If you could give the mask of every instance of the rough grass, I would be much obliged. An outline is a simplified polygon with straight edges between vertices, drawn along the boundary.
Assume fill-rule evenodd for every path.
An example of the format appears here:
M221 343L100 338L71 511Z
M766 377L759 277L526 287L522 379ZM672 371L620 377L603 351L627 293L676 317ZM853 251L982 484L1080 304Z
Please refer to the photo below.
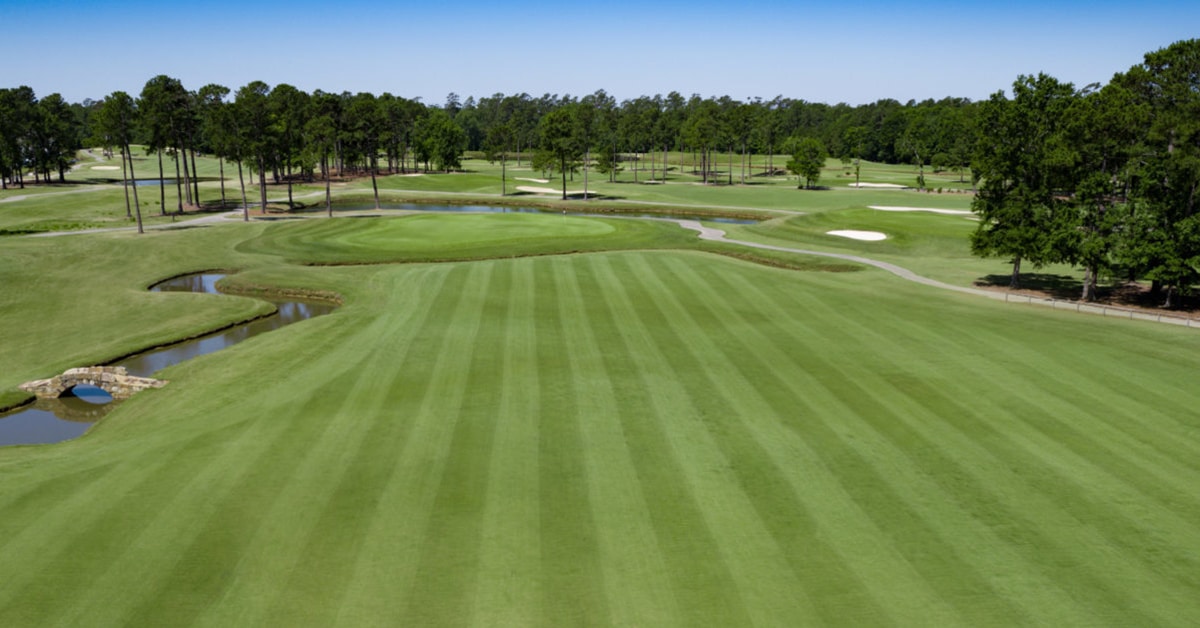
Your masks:
M340 251L388 250L409 219L342 233L342 225L231 226L143 237L81 236L55 243L20 240L20 261L0 268L3 279L42 271L42 300L74 307L25 312L33 301L4 301L0 314L37 342L63 336L83 344L140 326L169 329L175 315L221 320L237 298L193 296L183 308L156 309L179 294L134 300L133 287L182 268L241 267L248 283L337 292L347 303L336 312L171 368L169 386L131 399L79 441L0 450L0 625L547 625L1013 625L1188 625L1200 614L1200 422L1196 417L1200 338L1193 331L1011 306L907 284L881 272L795 274L692 251L626 251L433 264L301 267L277 263L302 249L297 232ZM491 237L447 220L447 250ZM109 299L87 288L121 270L127 298ZM102 316L94 328L70 313L84 303ZM9 332L0 359L13 363Z

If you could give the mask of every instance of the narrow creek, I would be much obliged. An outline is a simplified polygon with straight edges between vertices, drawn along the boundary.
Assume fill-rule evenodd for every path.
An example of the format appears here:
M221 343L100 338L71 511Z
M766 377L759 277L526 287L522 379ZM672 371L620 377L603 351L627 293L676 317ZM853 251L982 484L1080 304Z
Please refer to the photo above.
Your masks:
M0 445L37 444L60 442L78 437L117 405L107 393L97 387L77 386L72 392L57 399L39 400L32 404L0 415ZM275 314L197 338L154 349L121 360L112 364L125 367L131 375L150 377L157 371L195 357L215 352L266 332L297 322L332 312L337 306L328 303L296 300L278 300L264 299L276 306ZM175 278L153 285L150 290L156 292L188 292L217 294L216 283L226 275L218 273L200 273Z

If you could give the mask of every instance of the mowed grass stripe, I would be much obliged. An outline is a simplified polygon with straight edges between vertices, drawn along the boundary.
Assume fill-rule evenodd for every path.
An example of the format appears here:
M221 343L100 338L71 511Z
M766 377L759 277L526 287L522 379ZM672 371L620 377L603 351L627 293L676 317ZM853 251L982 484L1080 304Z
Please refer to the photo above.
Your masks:
M539 387L540 428L539 432L540 550L543 589L542 624L549 626L611 623L600 545L589 487L580 421L586 420L588 410L579 404L577 356L568 351L571 326L565 319L580 305L565 303L567 293L558 267L571 264L572 259L549 259L538 265L540 297L537 302Z
M335 326L339 333L331 337L333 346L305 342L277 363L290 365L288 376L266 385L259 395L275 400L272 405L254 410L260 421L280 423L287 431L277 441L275 456L259 464L255 474L226 503L222 518L208 532L216 547L236 546L241 560L227 568L225 585L217 602L208 604L199 622L212 624L253 623L270 616L272 600L283 591L295 589L296 565L305 558L304 549L321 528L322 509L330 504L348 462L356 457L351 453L373 424L365 419L372 417L374 394L356 397L361 407L353 406L355 394L380 384L380 380L359 370L375 368L388 359L384 348L363 341L409 321L400 310L358 327L344 326L332 317L310 322ZM362 360L345 365L326 361L334 349L356 351ZM255 340L261 344L283 339L268 335ZM234 542L222 537L222 528L228 528ZM148 613L171 613L169 606ZM353 527L354 519L343 522L344 527ZM259 354L276 348L258 347ZM204 553L204 543L197 545L197 552ZM337 581L328 588L336 590Z
M173 438L163 438L160 406L188 396L193 390L185 377L170 388L142 396L123 407L121 413L109 416L84 439L59 446L60 453L107 460L114 441L111 426L146 424L139 436L121 445L131 446L113 479L116 485L89 487L82 481L73 501L79 501L79 512L57 514L70 529L60 531L51 526L30 527L29 531L44 535L55 550L77 558L96 555L94 569L80 569L78 564L61 576L48 569L41 575L55 578L59 588L72 578L84 578L90 586L72 587L77 596L71 604L45 605L41 611L65 613L63 621L71 622L71 617L86 617L90 624L116 623L136 605L152 597L172 572L180 570L185 541L209 520L218 516L219 496L234 492L245 498L235 487L269 444L276 442L281 426L269 426L237 419L234 423L211 420L173 427ZM203 566L214 563L219 552L208 550ZM230 544L218 545L225 554L236 553ZM121 539L119 543L103 542L103 538ZM105 472L115 469L113 465L105 465ZM254 397L244 401L254 406ZM193 435L181 440L180 433Z
M226 583L219 565L230 566L238 561L259 518L249 507L230 513L226 505L229 500L242 504L259 480L264 466L276 473L287 473L289 466L276 464L272 454L279 441L287 439L287 426L265 422L230 426L218 432L221 442L205 448L207 461L180 467L192 477L181 485L172 483L176 491L171 497L155 502L139 516L132 510L106 516L102 524L89 526L89 534L112 532L122 543L106 548L105 569L88 575L89 580L102 586L78 586L80 598L60 620L64 624L129 625L144 621L146 612L161 613L183 620L190 619L215 600ZM152 473L155 482L171 482L171 478Z
M861 384L858 403L864 416L886 417L875 422L879 430L909 454L910 465L921 474L905 482L916 487L921 480L935 483L926 491L943 494L955 507L954 513L967 513L970 517L946 530L962 548L974 546L977 557L992 552L985 562L995 587L1022 589L1010 598L1028 607L1063 608L1062 601L1043 599L1054 590L1044 584L1024 578L1036 567L1088 560L1076 547L1077 536L1071 532L1080 522L1062 518L1052 498L1033 508L1021 490L999 491L1005 485L995 476L975 477L980 462L963 455L951 460L957 452L946 439L953 432L943 425L935 425L922 434L906 413L879 407L880 399L890 399L897 410L907 394L891 384L894 380L909 381L904 364L893 361L893 356L909 355L893 344L905 335L903 322L897 325L886 320L866 321L858 316L844 320L838 331L842 343L854 339L878 352L875 368L854 371ZM1047 572L1047 579L1068 592L1093 614L1117 613L1135 606L1118 583L1105 579L1106 573L1095 570L1074 573L1065 581L1061 573ZM1005 537L1025 536L1024 543L994 542L993 529ZM1004 556L1007 551L1037 549L1015 560ZM971 543L970 538L956 530L986 537L988 542ZM943 408L935 410L938 416L953 419L956 415ZM817 316L826 317L836 314L832 310L818 311ZM937 520L952 520L945 511ZM1005 504L1015 496L1015 503ZM1088 596L1079 600L1082 591Z
M708 379L695 378L692 395L705 400L707 406L721 405L720 396L714 392L720 390L727 382L740 377L735 369L717 376L706 373ZM691 318L698 327L716 330L716 334L720 334L721 325L710 319L709 312L701 300L688 307L675 303L671 315L672 319ZM720 439L722 443L730 444L742 442L746 452L743 456L745 460L761 463L767 456L762 453L761 446L751 441L751 437L747 436L742 439L728 437ZM783 491L775 490L758 494L763 505L759 509L765 513L773 512L769 505L774 501L778 502ZM880 621L882 617L886 617L886 611L879 608L864 608L860 606L856 610L865 614L857 621ZM749 490L756 490L764 485L770 485L769 478L751 476L742 480ZM947 602L955 606L956 610L967 617L977 610L955 598L947 598ZM672 264L667 262L661 274L664 285L676 285L680 281L670 274ZM745 350L740 347L726 354L728 358L712 360L714 365L728 364L733 356ZM698 336L693 342L698 346L710 342L703 336ZM720 350L709 346L702 354L712 354ZM731 392L724 397L732 395L734 399L744 399L743 395ZM862 587L859 581L849 580L855 586ZM914 508L913 513L919 520L921 514ZM701 322L695 322L698 316L707 317ZM897 500L905 500L898 490ZM735 431L729 430L727 436L734 435ZM964 570L964 575L971 575L970 570ZM983 580L979 578L977 584L982 584ZM828 592L824 598L829 599ZM838 604L842 606L853 604Z
M146 500L168 502L175 493L163 495L162 486L187 486L194 477L194 466L185 463L186 459L195 457L192 448L203 448L223 439L227 435L211 432L171 450L158 451L156 462L131 471L136 462L127 461L106 475L104 481L94 483L88 488L97 492L77 492L65 501L47 509L43 527L29 527L6 545L20 551L0 553L0 566L36 563L48 566L42 569L17 572L4 571L4 586L0 588L0 618L8 625L39 625L47 612L71 612L62 603L62 586L73 592L86 592L95 577L105 573L113 548L106 539L137 537L153 520L153 511L146 512ZM70 569L55 568L55 566L70 564ZM14 611L19 614L14 617L8 614Z
M1059 556L1072 551L1073 535L1054 532L1069 530L1079 523L1063 516L1053 500L1011 473L1004 465L988 470L988 446L995 447L994 440L978 444L973 456L969 438L978 431L975 414L966 408L934 405L937 395L929 394L919 386L921 372L914 376L904 372L909 363L896 363L887 356L908 356L912 362L921 362L912 349L893 346L895 339L905 337L904 330L884 321L865 322L855 319L843 321L845 334L879 351L876 369L859 373L864 389L879 398L887 398L894 409L893 419L880 424L888 427L893 439L912 451L916 469L935 483L947 500L970 515L970 521L954 524L964 532L978 538L976 554L983 557L994 582L1015 601L1022 600L1058 614L1075 607L1073 618L1062 617L1062 621L1086 621L1100 609L1110 606L1114 611L1128 606L1120 589L1090 573L1079 573L1069 580L1048 565L1047 555ZM1077 601L1073 604L1056 591L1063 589ZM1078 599L1079 590L1091 592L1091 599ZM1014 535L1027 537L1023 543L1011 543ZM988 434L993 439L1004 439L1003 434ZM1040 567L1044 577L1035 577ZM936 356L936 344L929 348ZM988 416L1004 416L1003 411ZM960 421L964 431L957 430Z
M1133 613L1136 620L1157 612L1157 605L1142 598L1132 598L1125 587L1132 582L1140 582L1155 591L1154 596L1176 595L1176 604L1188 596L1179 588L1195 578L1195 563L1189 568L1176 562L1175 570L1153 565L1137 568L1144 558L1125 552L1119 559L1110 552L1095 552L1096 547L1113 547L1097 522L1113 515L1101 506L1093 517L1084 519L1064 508L1064 500L1071 499L1071 482L1059 482L1054 471L1042 468L1035 460L1014 465L1014 460L1026 455L1004 432L987 424L1004 413L997 408L987 408L985 416L964 401L965 390L953 386L949 392L915 381L905 386L910 401L919 400L925 411L917 408L910 412L917 421L929 420L928 433L937 435L949 446L939 452L955 452L963 462L961 467L970 470L973 483L956 474L946 481L961 486L963 495L974 496L970 489L985 484L1003 486L1007 489L995 492L996 504L984 500L974 506L975 516L1003 534L1006 541L1016 547L1035 549L1026 552L1024 572L1033 573L1036 566L1056 588L1064 588L1092 612L1111 606L1115 612ZM1087 573L1063 573L1061 565L1079 565L1085 562L1092 563ZM1030 582L1031 594L1043 591L1044 584ZM1140 534L1121 541L1126 550ZM1092 488L1083 497L1091 501L1095 492ZM1152 510L1139 503L1139 509L1149 514ZM1040 482L1026 480L1030 478L1046 478ZM1104 564L1116 560L1119 564Z
M738 468L760 469L758 477L747 474L741 480L747 492L755 495L758 510L826 621L881 622L893 615L919 614L936 623L959 623L965 620L899 555L879 539L885 534L861 511L841 484L844 479L839 461L847 456L838 428L821 429L820 423L846 410L823 389L814 389L807 377L795 375L795 354L780 347L780 335L765 333L763 322L795 324L786 312L764 320L757 301L763 297L738 291L737 281L726 283L724 267L696 264L673 258L662 261L664 283L687 286L692 300L676 305L676 315L689 317L701 332L688 341L716 357L710 361L711 385L725 391L725 397L739 399L738 414L752 443L738 459ZM722 436L721 442L737 442L728 435Z
M739 461L719 459L716 445L703 456L708 462L688 461L679 444L697 444L710 437L701 423L710 420L703 411L686 403L686 390L670 381L671 365L658 321L649 321L642 311L649 297L634 278L653 270L651 260L640 256L592 256L580 270L581 282L607 297L592 309L592 325L613 340L613 348L604 355L612 364L609 370L621 373L618 416L630 448L657 540L674 586L682 626L713 622L715 604L728 622L740 621L727 607L730 600L748 608L737 609L742 621L762 621L765 617L756 617L747 606L758 603L762 612L806 622L818 620L805 590L781 559L778 547L766 532L752 523L727 536L721 536L705 512L711 509L736 510L735 504L746 500L730 471ZM759 581L751 588L737 581L738 574L744 575L743 565L729 565L730 561L755 564ZM705 489L710 482L722 483L721 491Z
M906 413L896 413L880 408L872 414L890 413L896 420L878 423L892 431L897 442L907 442L912 450L921 454L911 458L917 466L962 508L970 509L974 517L1000 527L1015 521L1021 522L1016 530L1032 535L1029 543L1016 547L1037 547L1040 551L1027 557L1032 562L1042 561L1057 550L1069 554L1075 553L1076 537L1071 532L1072 524L1081 525L1086 521L1052 523L1025 520L1025 515L1044 517L1057 511L1053 504L1072 499L1070 494L1059 495L1055 501L1047 500L1043 508L1028 508L1028 504L1017 504L998 517L992 511L1001 494L992 495L987 486L996 482L994 478L971 479L978 463L965 457L958 463L949 460L947 452L958 452L948 443L941 442L948 432L942 427L930 429L927 437L912 430L913 422L905 421ZM857 317L844 319L839 331L845 333L845 339L858 338L867 345L879 349L880 363L876 373L864 369L859 373L864 385L864 396L867 390L873 391L871 404L878 398L904 399L907 395L892 384L896 377L882 375L902 372L905 365L891 361L893 356L907 355L901 347L893 346L897 338L904 338L903 328L891 328L887 321L864 322ZM1075 574L1070 583L1072 592L1087 591L1092 596L1086 603L1093 609L1110 604L1114 612L1137 607L1137 603L1126 596L1119 582L1106 582L1103 577L1108 571L1094 570ZM1043 536L1045 531L1064 530L1057 538ZM938 416L955 417L954 413L939 408ZM890 396L877 393L890 388L895 392ZM835 315L831 310L817 314L826 317ZM1020 596L1033 601L1037 596ZM1073 560L1084 558L1077 555Z
M700 566L671 564L684 554L675 548L689 541L685 531L665 535L660 524L664 516L682 519L686 511L675 507L675 502L687 496L667 490L676 483L646 474L647 461L663 457L662 451L648 456L644 450L648 443L626 425L631 421L649 424L659 421L649 400L649 383L629 362L608 312L611 302L625 297L620 282L596 282L591 268L605 256L588 256L572 260L571 265L562 267L563 284L569 291L567 303L574 305L568 319L572 327L570 352L583 358L574 362L584 368L583 399L588 412L581 426L585 443L592 500L603 556L602 564L612 623L620 625L666 625L695 623L696 608L677 599L680 576ZM711 548L699 548L692 561Z
M413 320L409 312L398 308L387 311L355 337L362 360L346 371L355 378L353 385L334 392L327 411L310 413L325 416L333 433L315 445L308 455L308 468L324 477L298 478L297 486L320 487L306 495L296 493L295 511L309 518L309 529L291 539L291 553L296 559L285 574L279 574L287 583L277 594L267 618L289 624L306 623L330 625L337 616L352 570L354 556L374 549L364 544L365 532L372 522L373 509L389 475L388 453L399 449L406 436L406 425L386 411L399 382L408 375L397 364L403 362L411 336L394 334Z
M504 270L510 274L507 309L502 320L492 321L504 331L500 359L497 364L500 396L495 415L495 432L484 494L480 556L470 623L479 625L526 626L537 623L542 603L538 484L539 377L534 310L538 284L534 260L516 260L505 265Z
M425 267L389 269L376 277L370 293L381 296L382 305L392 311L413 313L404 325L360 335L359 341L366 345L383 344L392 346L390 358L382 368L393 376L390 388L367 393L384 399L373 420L389 426L375 442L366 442L355 463L361 484L356 490L358 506L346 514L355 517L360 542L351 553L341 556L344 571L339 596L325 602L336 613L328 623L355 625L404 614L403 596L409 591L417 561L417 552L440 469L431 466L425 456L435 453L436 445L422 441L425 429L436 427L420 420L424 413L433 412L437 402L431 390L438 371L438 359L447 345L446 317L460 305L462 273L455 274L450 267Z
M1038 405L1047 416L1053 418L1076 415L1086 417L1086 421L1066 422L1058 420L1041 424L1045 429L1081 456L1109 471L1139 485L1139 490L1150 489L1163 504L1173 504L1179 494L1194 494L1197 461L1200 457L1196 444L1186 439L1181 442L1174 428L1166 432L1146 420L1157 394L1152 394L1138 402L1121 403L1120 395L1108 395L1104 402L1095 400L1095 392L1101 384L1094 375L1097 371L1119 368L1116 364L1084 364L1068 358L1069 354L1059 353L1052 359L1062 364L1037 377L1057 392L1052 397L1039 401ZM1192 395L1193 408L1200 407L1200 400ZM1149 440L1149 450L1142 444ZM1032 378L1026 377L1026 386Z
M1029 453L1037 455L1037 460L1045 469L1035 477L1044 482L1044 490L1054 493L1060 507L1068 509L1081 529L1080 535L1099 535L1091 545L1121 551L1124 558L1101 571L1119 580L1121 574L1140 566L1141 577L1127 576L1125 582L1142 581L1155 584L1143 596L1171 595L1176 603L1186 602L1189 595L1187 585L1194 587L1200 565L1200 555L1182 548L1194 547L1196 536L1195 519L1186 515L1197 510L1194 492L1185 487L1196 485L1196 473L1183 473L1177 482L1182 488L1171 491L1153 474L1142 473L1137 465L1131 463L1125 450L1101 446L1098 452L1091 449L1097 442L1088 435L1087 425L1096 419L1068 408L1052 409L1058 403L1053 396L1047 399L1018 397L1004 403L1020 421L1012 432L1028 434ZM1063 416L1079 418L1083 424L1077 427L1064 421ZM1048 377L1051 389L1057 391L1061 383ZM1128 421L1137 423L1137 416L1129 416Z
M792 376L805 383L803 395L809 399L814 410L812 417L788 422L798 437L829 442L820 449L827 464L840 480L842 490L858 504L860 511L889 542L890 551L899 552L938 595L968 622L986 622L1002 616L1018 622L1024 617L1024 610L1000 593L999 586L979 564L979 552L993 545L975 546L962 536L965 529L987 532L957 507L929 497L940 492L925 474L914 471L922 467L908 443L898 439L893 425L899 418L873 398L877 394L854 381L862 374L844 369L839 360L864 349L852 334L840 334L849 310L840 311L833 319L817 311L823 307L819 291L763 292L758 286L730 281L726 286L735 294L758 303L767 315L762 322L764 333L790 349L790 356L778 356L781 361L795 364ZM876 594L886 596L890 593L883 589ZM803 321L813 326L805 331Z
M345 412L344 404L355 394L379 384L375 379L353 371L332 371L319 361L293 355L298 360L290 370L291 382L277 382L261 392L271 398L292 398L288 403L265 408L256 423L271 423L283 428L263 441L271 446L270 455L260 457L236 488L221 495L207 496L218 509L206 527L198 532L186 547L175 570L159 579L159 594L147 598L130 621L143 621L153 617L173 616L190 618L226 602L228 597L254 599L254 604L241 605L242 619L263 613L275 593L297 586L288 579L296 573L295 565L304 558L304 539L320 526L320 507L329 500L346 458L369 424L361 420L371 412ZM385 357L367 352L362 366L368 368ZM246 556L261 557L267 548L274 551L271 561L245 560ZM314 418L303 423L288 420L309 410ZM319 347L302 349L310 357L322 355ZM375 332L398 322L394 320L377 322ZM274 395L278 388L289 388L289 395ZM260 345L280 338L263 337ZM247 572L242 565L247 563L257 569ZM373 398L369 395L356 397L362 402Z
M390 365L399 381L390 392L389 409L384 414L402 428L403 436L388 450L375 453L381 463L378 486L361 533L363 541L347 563L352 566L340 604L330 604L338 608L337 624L358 626L365 622L394 623L411 611L413 605L424 599L422 585L418 580L421 556L436 539L429 536L458 418L450 409L461 407L467 370L461 361L469 358L480 316L480 303L469 298L470 291L487 285L486 267L423 267L438 278L433 289L423 285L419 291L407 285L408 273L401 269L389 272L392 283L384 289L413 298L419 293L432 304L420 324L402 330L390 329L411 346ZM402 308L409 299L399 298L388 301Z
M1055 440L1069 446L1096 466L1130 481L1137 479L1136 490L1153 497L1167 510L1176 511L1181 507L1200 516L1200 503L1194 492L1200 451L1192 440L1181 437L1180 422L1190 415L1173 409L1159 410L1159 401L1173 394L1157 388L1157 382L1146 382L1139 397L1126 394L1127 386L1111 387L1115 373L1129 372L1130 366L1127 362L1090 359L1071 350L1067 348L1038 356L1053 363L1046 367L998 373L994 370L981 371L978 364L961 364L958 369L984 380L1004 379L995 385L1005 391L1036 390L1040 385L1052 388L1054 395L1031 402L1016 394L992 395L989 399L1010 406L1023 404L1016 416L1035 418L1041 432L1053 432ZM955 352L967 349L960 342L948 345L945 350ZM1006 345L1001 336L991 335L991 345ZM972 330L971 337L977 340L984 337L978 330ZM1028 355L1012 354L1010 360L1028 359ZM1120 391L1116 394L1096 395L1102 390ZM1193 405L1199 401L1194 394L1178 396L1193 399ZM962 337L958 334L942 334L943 339ZM1013 353L1003 346L997 346L996 352ZM1060 417L1074 417L1068 422Z
M1071 470L1087 476L1078 487L1111 498L1120 494L1140 498L1150 496L1158 502L1164 516L1177 517L1184 533L1192 527L1190 519L1176 513L1181 505L1193 511L1199 506L1193 490L1197 473L1190 465L1180 464L1193 447L1193 443L1168 436L1155 436L1159 431L1175 432L1174 426L1145 424L1143 418L1152 413L1152 407L1140 412L1133 408L1126 412L1090 401L1090 392L1098 387L1092 374L1123 367L1119 364L1087 364L1076 362L1067 355L1057 352L1051 359L1063 363L1048 366L1045 373L1022 370L993 374L1006 390L1035 391L1040 385L1053 391L1053 395L1014 394L994 404L1010 407L1013 416L1023 418L1022 425L1031 437L1058 449L1047 454L1055 467L1066 467L1063 462L1072 461ZM999 335L988 335L984 332L978 338L990 340L998 354L1009 354L1012 360L1033 360L1041 352L1016 350ZM1153 443L1148 449L1145 440Z
M703 395L697 397L696 382L703 379L702 366L693 362L690 346L699 329L665 315L659 300L674 288L646 285L647 278L659 272L660 256L649 255L613 257L613 268L632 288L630 311L619 317L639 321L635 329L646 329L652 332L643 337L631 336L627 342L639 357L646 356L643 368L662 379L652 398L661 405L660 414L672 420L659 428L664 447L675 457L695 508L698 528L706 532L705 543L714 544L712 571L728 571L729 585L713 579L705 583L705 589L690 587L694 591L722 591L727 600L713 600L722 607L707 610L727 613L726 624L738 621L769 622L780 615L815 621L818 615L806 599L807 595L762 517L753 493L746 492L743 466L753 463L723 442L744 418L729 410L728 404L709 405ZM770 483L775 479L765 475L755 480ZM739 621L733 611L746 617Z
M949 316L938 321L937 330L921 325L908 326L915 343L937 342L946 348L938 354L952 357L955 369L992 383L983 387L976 386L972 396L977 399L1007 400L1025 391L1046 388L1046 372L1071 379L1070 389L1056 389L1055 400L1066 394L1071 395L1070 407L1059 406L1050 414L1068 416L1087 415L1089 428L1101 430L1106 440L1113 439L1112 447L1127 455L1141 451L1143 463L1156 468L1164 455L1184 470L1200 471L1200 443L1188 437L1200 425L1194 410L1200 399L1194 386L1183 386L1164 377L1145 378L1144 373L1155 371L1154 357L1110 349L1104 344L1112 333L1137 334L1136 347L1154 353L1157 348L1166 359L1177 347L1143 325L1090 319L1084 321L1068 318L1072 342L1061 342L1062 327L1055 326L1045 331L1031 319L1018 335L996 329L996 318ZM1011 345L1026 344L1041 348L1053 345L1054 351L1012 352ZM1192 368L1181 365L1176 370L1188 377ZM1012 317L1006 316L1000 324L1009 325ZM976 360L976 355L987 356L988 360ZM961 384L961 377L947 378ZM1037 315L1023 312L1021 317Z
M406 617L409 621L423 625L461 624L468 620L473 609L482 539L482 521L500 392L494 381L502 353L507 322L507 296L511 283L511 265L488 263L471 265L471 274L461 287L463 298L446 333L462 336L451 350L458 352L463 377L457 384L462 390L446 404L444 420L454 426L445 454L445 466L428 521Z

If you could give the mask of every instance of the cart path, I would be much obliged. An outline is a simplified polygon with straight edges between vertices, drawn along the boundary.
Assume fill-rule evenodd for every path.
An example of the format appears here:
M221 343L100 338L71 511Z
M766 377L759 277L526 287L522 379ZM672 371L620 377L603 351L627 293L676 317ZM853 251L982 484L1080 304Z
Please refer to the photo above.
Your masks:
M754 248L800 254L833 258L867 265L882 269L904 279L925 285L958 292L1001 300L1005 300L1005 294L1001 293L945 283L919 275L908 269L890 263L854 255L826 252L779 246L728 238L724 230L707 226L696 220L672 220L682 227L699 232L700 239L725 243Z

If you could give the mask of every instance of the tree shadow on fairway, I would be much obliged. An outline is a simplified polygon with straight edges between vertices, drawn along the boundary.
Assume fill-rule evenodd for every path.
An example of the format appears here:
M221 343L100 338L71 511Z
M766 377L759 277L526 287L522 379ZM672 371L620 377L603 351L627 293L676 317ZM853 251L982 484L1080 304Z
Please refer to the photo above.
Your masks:
M1068 276L1045 273L1023 273L1019 275L1020 290L1038 292L1046 296L1066 300L1077 298L1082 290L1082 282L1077 278ZM1011 274L989 274L975 282L975 286L1007 288L1011 280Z

